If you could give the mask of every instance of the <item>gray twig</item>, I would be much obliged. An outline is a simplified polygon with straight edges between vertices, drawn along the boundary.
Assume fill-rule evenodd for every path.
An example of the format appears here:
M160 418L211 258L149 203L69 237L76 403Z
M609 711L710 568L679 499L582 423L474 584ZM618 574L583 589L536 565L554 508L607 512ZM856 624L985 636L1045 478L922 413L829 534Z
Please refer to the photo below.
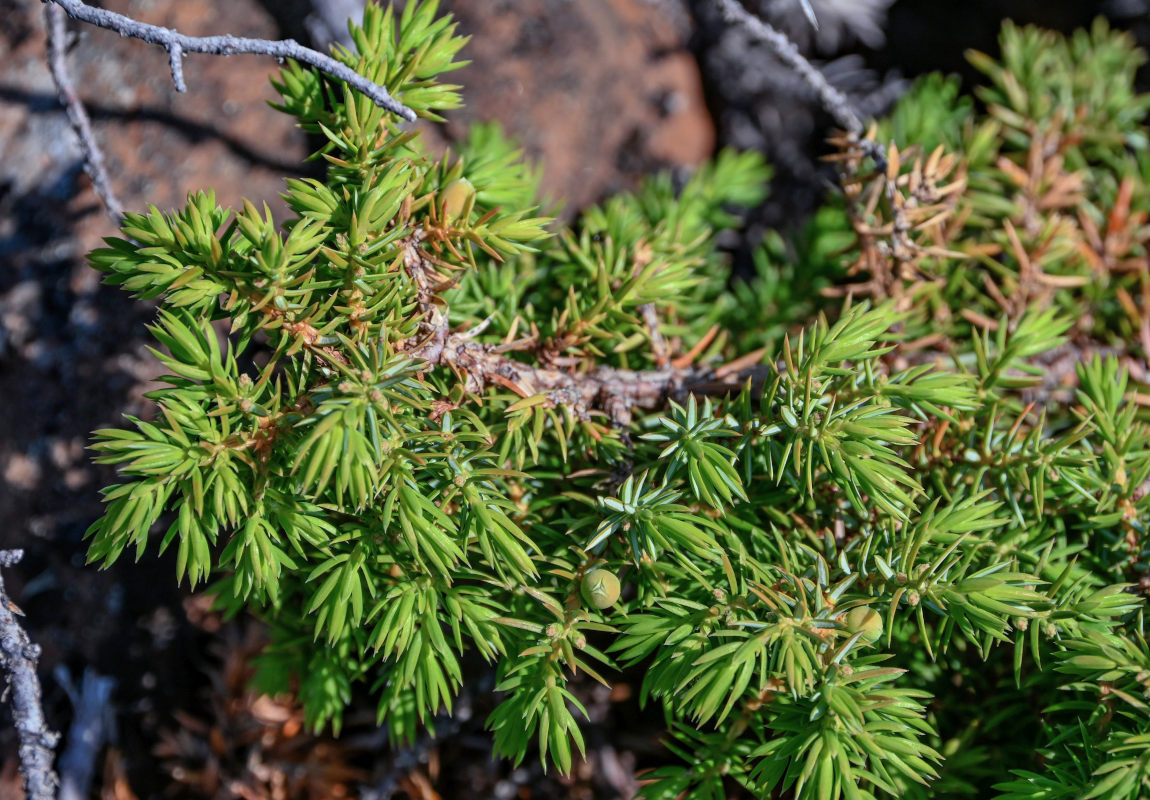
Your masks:
M78 138L84 160L85 170L91 178L93 187L109 214L118 225L123 220L123 208L112 186L105 166L103 153L96 141L85 108L72 83L66 61L67 39L65 14L62 8L51 3L44 9L48 36L48 64L60 98L70 123Z
M766 44L779 59L796 73L817 95L824 109L833 117L837 124L850 133L860 135L864 132L864 126L848 97L829 83L823 74L801 54L796 45L782 32L746 11L736 0L718 0L718 5L727 23L741 25L758 40Z
M173 82L179 92L187 91L182 69L183 56L187 53L201 53L217 55L252 54L273 56L278 59L292 59L314 67L336 79L343 81L370 98L378 105L409 121L415 121L416 117L414 111L393 98L386 88L367 79L333 58L301 45L293 40L271 40L244 38L227 35L200 37L190 37L171 29L139 22L121 14L89 6L80 0L41 0L59 6L75 19L165 48L168 52Z
M19 756L27 800L54 800L58 781L52 767L54 749L58 740L58 734L47 729L41 705L41 693L35 665L41 653L38 645L33 644L17 622L13 611L15 607L8 598L0 574L0 668L7 682L13 717L19 740ZM23 550L0 550L0 567L11 567L23 558Z
M88 797L97 758L108 736L111 717L109 702L116 685L115 678L102 676L90 669L85 669L79 690L72 686L66 672L62 670L57 674L72 699L75 714L67 736L67 744L59 758L60 788L58 800L84 800Z

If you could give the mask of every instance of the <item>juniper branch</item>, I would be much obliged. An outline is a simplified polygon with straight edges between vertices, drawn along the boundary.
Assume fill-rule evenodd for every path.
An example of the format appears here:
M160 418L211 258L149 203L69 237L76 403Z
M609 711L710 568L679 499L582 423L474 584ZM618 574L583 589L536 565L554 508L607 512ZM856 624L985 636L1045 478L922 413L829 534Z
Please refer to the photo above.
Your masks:
M187 91L183 73L183 58L186 53L199 53L228 56L238 54L268 55L281 60L290 58L313 67L336 79L343 81L368 97L381 107L409 121L416 121L415 112L392 97L386 88L367 79L333 58L301 45L293 40L266 40L223 35L200 37L187 36L168 28L142 23L124 15L86 5L82 0L41 0L61 6L72 18L133 38L162 47L168 52L172 80L178 92Z
M54 800L56 796L57 778L52 768L54 750L59 736L47 728L41 704L41 693L36 667L41 648L31 642L16 620L11 603L6 594L2 575L0 575L0 666L7 682L14 724L19 738L19 755L24 781L24 789L28 800ZM0 550L0 567L11 567L23 558L23 550Z

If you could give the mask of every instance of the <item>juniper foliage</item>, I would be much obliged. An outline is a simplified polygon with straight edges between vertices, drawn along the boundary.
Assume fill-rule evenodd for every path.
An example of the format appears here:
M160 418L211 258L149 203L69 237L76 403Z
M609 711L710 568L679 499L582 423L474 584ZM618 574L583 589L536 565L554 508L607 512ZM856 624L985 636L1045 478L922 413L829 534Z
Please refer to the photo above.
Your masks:
M642 670L641 699L666 711L669 762L645 776L644 798L724 798L733 783L760 797L849 798L955 796L1133 798L1150 793L1150 651L1144 635L1150 434L1127 371L1150 354L1148 98L1132 88L1141 53L1102 25L1071 38L1007 26L1001 59L971 55L988 80L978 107L946 79L925 79L874 135L891 144L881 165L851 136L836 141L844 188L797 238L765 241L752 280L733 277L715 242L737 207L761 201L770 171L756 154L724 152L679 190L661 176L560 228L538 213L537 175L496 127L478 126L457 151L435 158L388 114L342 85L292 63L275 80L283 110L326 141L327 180L288 180L289 219L274 221L266 208L221 209L210 192L194 194L180 211L133 214L91 263L136 297L158 300L155 354L169 370L151 418L96 433L97 460L118 466L123 482L106 490L107 513L89 529L93 561L176 547L178 580L209 585L224 608L260 615L274 632L257 680L269 692L296 688L313 727L338 730L354 689L369 692L395 741L410 740L459 694L468 651L496 666L498 703L488 722L497 752L518 762L530 754L566 773L584 750L576 677L610 683L620 668ZM459 103L457 87L442 83L465 43L433 2L407 3L400 15L371 6L339 58L430 120Z

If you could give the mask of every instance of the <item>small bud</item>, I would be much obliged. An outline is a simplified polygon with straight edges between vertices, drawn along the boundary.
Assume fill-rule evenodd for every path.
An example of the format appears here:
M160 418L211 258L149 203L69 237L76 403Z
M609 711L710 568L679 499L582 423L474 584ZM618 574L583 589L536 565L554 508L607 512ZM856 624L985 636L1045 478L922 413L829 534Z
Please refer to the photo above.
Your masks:
M444 220L450 222L462 216L469 216L474 203L475 193L475 188L467 179L462 177L448 183L441 191L440 200L444 214Z
M620 583L618 577L609 571L602 569L592 569L584 575L581 586L581 593L585 602L599 610L604 609L615 604L619 597L620 591Z
M354 388L353 384L349 381L343 381L338 384L338 390L342 393L347 394L352 392Z
M861 639L869 643L877 641L883 633L883 621L881 615L871 607L861 606L853 609L846 614L845 621L847 629L852 635L861 632Z

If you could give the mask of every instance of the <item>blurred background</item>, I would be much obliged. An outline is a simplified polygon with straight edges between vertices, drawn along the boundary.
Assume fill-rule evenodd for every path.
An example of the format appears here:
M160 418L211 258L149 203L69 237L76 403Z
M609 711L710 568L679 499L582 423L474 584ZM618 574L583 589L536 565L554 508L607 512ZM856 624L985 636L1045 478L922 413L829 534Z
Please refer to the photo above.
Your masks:
M89 795L110 800L182 797L296 798L365 797L627 798L637 787L635 772L665 758L656 735L664 723L638 708L636 676L624 675L612 690L582 686L589 713L588 760L568 779L492 761L484 729L490 682L466 689L454 721L441 724L439 740L392 752L369 714L350 717L340 740L302 734L300 713L288 699L259 697L247 690L248 663L261 644L258 625L219 619L204 600L174 586L173 553L101 571L85 566L83 533L101 511L99 490L112 475L89 464L85 449L91 429L118 425L123 414L147 415L143 396L160 370L145 348L152 308L100 283L83 256L116 231L93 193L46 67L42 3L33 0L0 0L0 548L22 547L26 559L3 576L32 639L40 644L45 710L53 727L65 733L75 716L76 688L86 670L115 680L116 688L104 711L109 741L96 760ZM684 175L723 146L764 150L775 169L770 198L725 245L739 264L766 229L797 230L834 178L818 160L829 125L807 90L741 31L724 28L711 0L443 0L472 40L464 52L471 64L451 77L464 85L465 107L425 132L436 148L450 147L474 120L499 120L542 167L544 190L565 218L659 169ZM187 94L173 91L163 51L92 28L75 27L68 63L105 153L114 187L127 210L180 205L188 191L213 187L221 204L268 203L278 214L283 177L322 174L306 157L316 146L269 106L273 60L252 56L187 58ZM820 27L813 30L798 0L747 0L746 5L785 31L867 115L881 114L922 73L941 70L972 78L962 54L970 48L993 53L1003 18L1070 32L1102 14L1150 45L1150 0L967 0L810 0ZM192 35L221 33L268 38L292 37L322 49L347 34L339 20L357 12L357 0L105 0L106 8ZM0 798L20 798L15 736L5 709L0 714Z

